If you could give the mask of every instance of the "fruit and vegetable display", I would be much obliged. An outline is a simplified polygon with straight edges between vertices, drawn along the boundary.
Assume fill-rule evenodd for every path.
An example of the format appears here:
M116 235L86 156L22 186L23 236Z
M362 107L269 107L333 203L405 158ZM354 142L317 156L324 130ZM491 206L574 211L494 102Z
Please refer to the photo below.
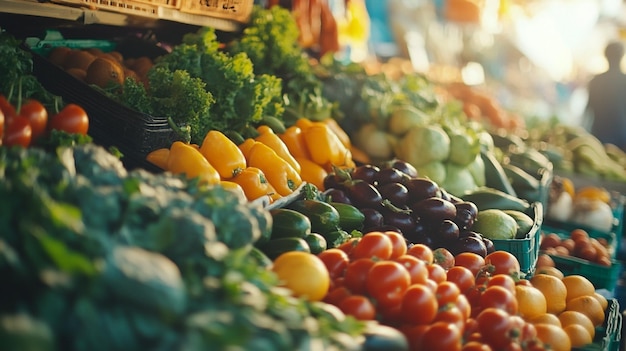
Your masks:
M140 156L154 169L124 166L125 154L138 150L102 146L89 133L108 121L100 115L91 119L80 104L63 101L73 96L56 96L36 80L31 52L8 34L0 31L0 57L11 57L0 74L0 179L0 270L7 283L0 286L0 344L10 350L364 350L459 350L615 350L622 332L619 301L611 296L621 264L616 260L624 204L621 195L599 187L580 186L553 171L566 169L618 181L624 165L608 145L601 148L582 133L556 124L546 131L501 108L493 98L463 85L440 87L420 74L408 73L398 78L368 72L358 64L341 62L326 54L313 59L304 49L333 51L336 43L324 42L318 32L300 33L310 25L311 11L329 11L317 1L297 1L295 7L311 6L297 16L281 6L255 7L249 25L237 35L228 37L207 26L188 33L157 56L126 56L115 49L54 47L44 59L111 103L136 113L127 117L157 116L175 137L149 141ZM562 150L556 139L568 141Z

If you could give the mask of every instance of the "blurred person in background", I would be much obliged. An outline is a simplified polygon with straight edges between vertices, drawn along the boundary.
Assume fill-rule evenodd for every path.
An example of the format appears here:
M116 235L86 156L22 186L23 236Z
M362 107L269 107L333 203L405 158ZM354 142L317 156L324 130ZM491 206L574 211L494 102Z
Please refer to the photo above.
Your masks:
M609 43L606 47L604 52L608 65L608 70L592 78L588 85L588 89L589 97L587 107L588 116L590 119L590 132L603 143L608 143L613 144L619 147L623 150L626 150L626 75L621 69L620 64L624 54L624 47L622 43L616 41Z

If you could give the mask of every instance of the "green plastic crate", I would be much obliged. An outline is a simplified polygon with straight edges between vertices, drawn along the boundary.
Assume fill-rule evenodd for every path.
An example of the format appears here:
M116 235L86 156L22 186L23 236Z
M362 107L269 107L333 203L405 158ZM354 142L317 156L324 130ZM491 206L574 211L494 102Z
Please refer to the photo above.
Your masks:
M602 326L597 326L593 343L579 348L572 348L572 351L617 351L620 349L620 345L622 329L623 317L621 313L619 304L616 299L609 299L608 302L609 303L605 314L605 321Z
M533 274L535 269L539 251L540 241L540 231L543 221L543 206L541 202L534 202L531 205L527 213L534 221L533 225L526 237L522 239L496 239L492 240L496 250L501 250L509 252L516 256L519 262L522 273L529 275Z

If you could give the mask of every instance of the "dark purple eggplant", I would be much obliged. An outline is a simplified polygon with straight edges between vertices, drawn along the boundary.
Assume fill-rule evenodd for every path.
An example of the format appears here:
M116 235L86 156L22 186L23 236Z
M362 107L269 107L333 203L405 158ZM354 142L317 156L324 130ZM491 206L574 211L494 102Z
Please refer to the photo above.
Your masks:
M381 165L381 169L384 168L394 168L398 170L412 178L418 177L418 171L413 165L406 161L396 158L391 159L385 162Z
M346 188L346 194L350 199L355 207L359 208L380 208L383 199L380 193L375 186L365 181L361 180L353 180L345 184Z
M403 232L410 232L414 230L416 225L416 221L415 220L409 211L399 211L390 209L387 207L380 211L384 217L383 221L384 225L388 225L396 227Z
M415 244L424 244L430 247L434 247L434 242L432 238L429 234L424 225L420 223L416 223L414 230L410 232L403 232L403 235L408 242Z
M361 208L360 210L364 215L364 221L363 226L364 228L375 227L379 227L384 225L384 218L380 211L376 209L370 208Z
M346 179L342 178L343 177L335 173L329 173L324 177L323 181L324 189L329 189L333 188L338 189L343 189L345 188L343 184L345 183Z
M465 201L459 202L454 204L457 210L456 215L455 221L460 229L467 229L471 228L475 221L477 217L478 213L478 208L473 202Z
M456 208L453 203L442 198L434 197L430 197L417 202L411 205L410 207L416 220L432 223L439 223L445 220L454 220L456 217Z
M336 202L348 204L352 204L351 200L343 190L335 188L330 188L325 191L324 192L325 196L330 200L327 202Z
M482 239L482 240L485 245L487 254L491 253L495 251L495 247L494 244L492 240L483 236Z
M435 182L430 179L421 177L419 178L411 178L408 182L404 183L408 190L409 190L410 202L417 202L427 198L434 197L441 197L441 191L439 185Z
M363 235L376 231L379 232L384 232L389 231L396 232L402 234L403 234L402 230L394 226L390 225L384 225L383 223L383 225L371 227L364 228L362 231Z
M403 184L399 183L388 183L383 185L379 185L377 188L383 199L387 199L394 205L398 207L403 207L407 204L409 196L409 192L407 188Z
M450 248L450 251L455 255L464 252L470 252L475 253L481 256L481 257L485 257L487 253L487 248L484 242L479 238L472 236L460 237Z
M435 241L443 246L448 246L452 243L458 241L459 237L459 228L456 223L451 220L443 220L436 229L433 234L435 237Z
M441 188L441 198L447 201L452 201L450 193L449 193L443 188Z
M393 168L382 168L375 176L375 181L377 186L379 187L386 184L393 183L403 183L408 181L408 176L397 169Z
M366 165L361 165L355 168L351 173L351 178L354 180L361 180L366 182L370 184L375 184L376 179L377 175L380 171L379 167L369 164L364 164Z

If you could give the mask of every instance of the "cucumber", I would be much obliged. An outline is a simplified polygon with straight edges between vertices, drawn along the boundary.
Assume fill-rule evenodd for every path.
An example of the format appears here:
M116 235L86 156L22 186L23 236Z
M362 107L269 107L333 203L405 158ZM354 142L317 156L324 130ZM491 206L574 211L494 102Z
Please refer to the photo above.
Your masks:
M263 244L258 247L269 259L274 260L279 256L284 253L292 251L300 251L304 252L311 253L310 247L306 241L302 238L290 237L285 237L271 240Z
M253 246L250 251L249 254L258 264L260 266L265 268L269 268L272 264L272 260L262 251L257 247Z
M322 234L324 237L326 233L338 230L340 227L340 214L333 206L328 203L322 201L310 199L301 199L295 201L288 205L288 208L301 213L308 217L311 223L311 231Z
M342 244L349 240L352 237L349 233L342 229L330 232L324 234L325 239L326 239L328 249L329 248L334 248L338 247Z
M304 238L308 245L309 245L311 253L316 254L318 254L327 249L327 242L325 238L321 234L315 233L309 233Z
M480 211L487 209L515 210L525 212L530 208L530 203L525 200L496 189L485 187L481 187L471 192L463 194L461 197L464 201L468 201L474 203Z
M269 210L273 219L272 221L271 238L272 239L291 237L304 238L311 232L312 228L310 219L306 215L294 210L283 208Z
M339 213L340 218L339 223L339 227L344 230L350 232L354 230L361 230L363 227L365 216L358 208L352 205L343 203L335 202L330 202L331 206L333 206Z

